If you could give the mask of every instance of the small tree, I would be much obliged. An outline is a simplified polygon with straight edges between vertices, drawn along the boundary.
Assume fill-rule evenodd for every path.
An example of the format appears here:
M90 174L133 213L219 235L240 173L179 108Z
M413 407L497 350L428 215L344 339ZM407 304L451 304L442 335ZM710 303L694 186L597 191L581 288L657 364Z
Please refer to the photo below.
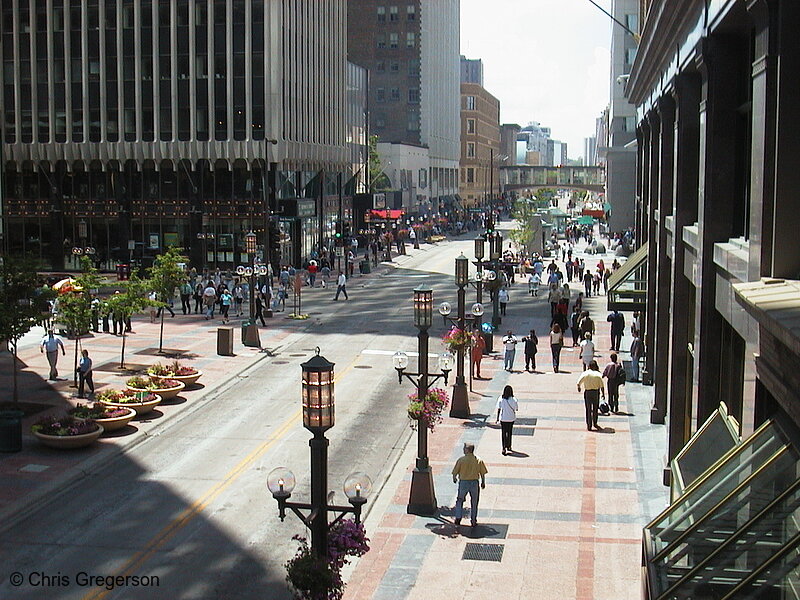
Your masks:
M68 334L73 336L75 340L74 365L73 364L74 383L77 387L77 371L79 343L82 335L90 330L93 320L92 293L102 285L104 279L93 266L90 259L85 256L81 258L82 273L75 278L72 291L68 291L60 296L58 301L59 319L65 326Z
M377 191L386 190L391 187L391 183L388 177L383 171L383 165L377 150L378 136L369 136L368 143L369 175L369 192L373 192Z
M123 283L124 287L123 291L113 294L107 301L108 307L116 320L121 320L123 324L122 331L122 341L121 356L119 368L124 370L124 362L126 339L126 328L125 324L130 317L134 314L153 304L147 296L147 290L149 286L149 282L133 275L129 281Z
M5 260L0 259L0 320L0 338L8 341L12 354L12 398L14 403L18 403L17 372L17 341L34 326L41 323L49 317L49 301L54 295L52 288L38 288L35 265L29 261Z
M532 223L534 218L537 218L535 202L527 198L517 199L512 209L512 216L517 222L517 227L510 231L510 236L519 248L523 248L529 253L533 242L533 230Z
M152 267L148 270L151 289L155 291L161 315L160 324L159 347L158 352L161 353L163 344L164 309L167 305L168 300L174 296L175 289L180 285L181 281L186 277L181 263L185 263L188 259L176 248L169 248L166 253L157 256Z

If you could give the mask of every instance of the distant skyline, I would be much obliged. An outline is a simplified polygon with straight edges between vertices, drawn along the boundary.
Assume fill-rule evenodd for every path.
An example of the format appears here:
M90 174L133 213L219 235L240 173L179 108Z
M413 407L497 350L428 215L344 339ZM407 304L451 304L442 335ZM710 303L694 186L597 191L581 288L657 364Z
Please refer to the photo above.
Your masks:
M567 143L569 158L575 159L583 156L584 138L595 134L595 121L609 102L611 20L587 0L496 0L488 3L484 0L461 0L461 54L471 59L482 58L484 67L484 87L500 101L501 123L516 123L524 127L531 120L551 128L551 137ZM599 0L598 4L610 12L611 0Z

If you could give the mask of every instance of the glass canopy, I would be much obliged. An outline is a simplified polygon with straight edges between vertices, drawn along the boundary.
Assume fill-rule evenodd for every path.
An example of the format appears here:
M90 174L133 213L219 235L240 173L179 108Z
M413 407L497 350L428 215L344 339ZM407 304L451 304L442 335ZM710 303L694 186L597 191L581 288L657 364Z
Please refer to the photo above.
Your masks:
M778 600L800 598L800 458L797 447L777 420L770 420L740 445L731 450L691 484L672 505L647 526L644 533L644 554L647 573L647 589L650 600L723 599L765 598Z

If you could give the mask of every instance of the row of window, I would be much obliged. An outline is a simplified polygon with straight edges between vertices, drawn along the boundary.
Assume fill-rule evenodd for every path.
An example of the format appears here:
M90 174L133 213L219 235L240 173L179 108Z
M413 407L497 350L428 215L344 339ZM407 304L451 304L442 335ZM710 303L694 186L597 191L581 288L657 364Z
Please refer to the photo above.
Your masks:
M420 102L420 97L419 88L410 88L408 91L408 103L417 104ZM383 102L387 101L386 88L380 87L376 88L376 92L375 96L376 102ZM396 87L389 88L389 92L388 101L399 101L401 96L400 89Z
M387 13L389 22L398 22L400 19L400 10L398 6L394 5L390 5L387 12L387 6L377 6L376 13L377 22L382 23L387 22ZM416 21L416 5L406 5L406 21Z
M407 112L407 131L420 131L420 110L415 108L410 108ZM383 113L376 113L374 123L376 129L384 129L387 125L387 116ZM393 112L393 122L397 121L395 114Z
M377 48L382 49L386 48L397 49L399 46L399 33L389 33L388 38L388 46L387 43L387 36L380 33L376 35L376 44ZM414 48L416 45L416 32L406 32L405 48Z
M408 61L407 67L408 75L412 77L416 77L420 75L420 63L419 59L412 59ZM399 73L401 62L399 61L388 61L388 71L392 73ZM375 65L375 71L378 73L385 73L387 70L387 61L377 61Z

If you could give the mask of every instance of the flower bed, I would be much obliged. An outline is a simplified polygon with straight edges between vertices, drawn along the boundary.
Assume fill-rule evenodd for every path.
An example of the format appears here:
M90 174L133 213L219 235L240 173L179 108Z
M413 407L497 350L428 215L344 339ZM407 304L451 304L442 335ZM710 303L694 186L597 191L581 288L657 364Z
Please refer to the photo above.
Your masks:
M65 415L61 417L46 417L36 422L31 428L32 433L43 444L54 448L65 449L84 447L95 441L104 431L103 427L92 420L81 420L69 415Z
M173 379L181 382L188 386L194 384L201 376L203 373L194 367L182 364L177 361L165 365L157 363L148 368L148 373L152 379Z
M91 406L79 404L67 413L79 420L92 420L102 425L106 432L113 431L120 429L127 425L137 414L134 408L113 406L105 405L98 402Z
M126 383L128 389L137 392L152 392L161 396L162 400L170 399L178 395L185 387L184 383L173 378L147 377L136 376L128 379Z
M160 403L162 399L160 395L146 391L138 391L128 389L124 390L104 390L96 395L96 402L109 407L126 408L130 408L134 410L137 415L142 415L151 411Z
M434 431L435 426L443 421L442 413L449 403L449 398L446 391L440 388L431 388L423 398L419 398L417 392L409 393L409 404L407 408L408 415L411 422L411 427L415 429L420 421L424 421L430 431Z

